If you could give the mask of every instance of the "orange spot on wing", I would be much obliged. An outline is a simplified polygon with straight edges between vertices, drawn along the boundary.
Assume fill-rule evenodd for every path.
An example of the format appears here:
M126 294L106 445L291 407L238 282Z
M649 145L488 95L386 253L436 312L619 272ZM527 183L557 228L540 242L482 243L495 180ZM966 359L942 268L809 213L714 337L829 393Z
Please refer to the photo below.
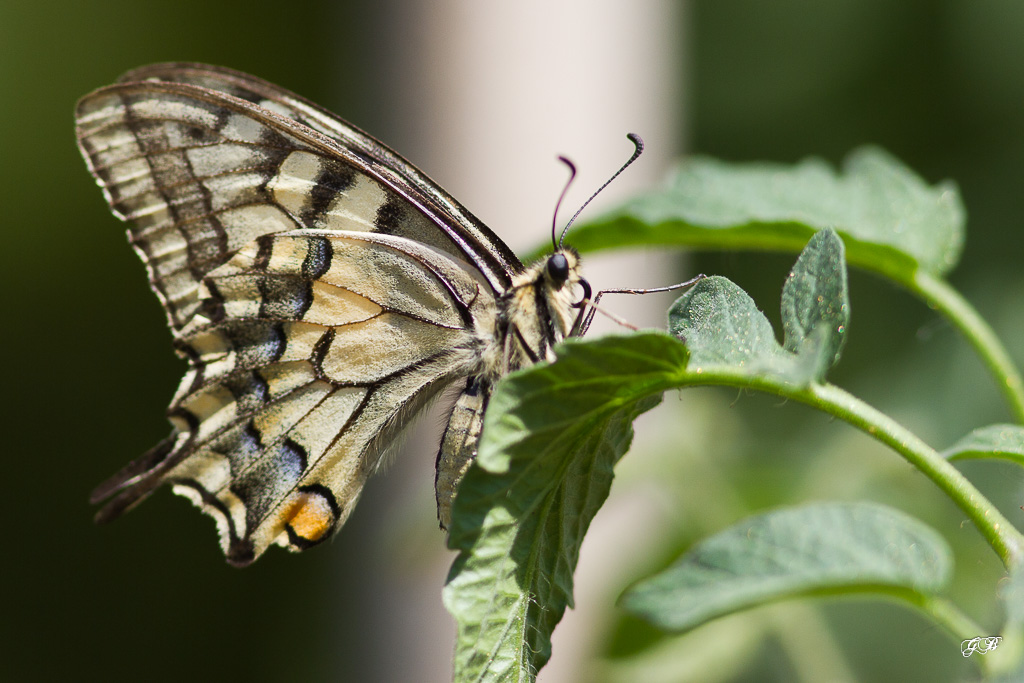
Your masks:
M286 522L296 534L312 542L321 540L330 530L334 521L334 517L328 502L321 496L314 493L304 493L297 495L286 516Z

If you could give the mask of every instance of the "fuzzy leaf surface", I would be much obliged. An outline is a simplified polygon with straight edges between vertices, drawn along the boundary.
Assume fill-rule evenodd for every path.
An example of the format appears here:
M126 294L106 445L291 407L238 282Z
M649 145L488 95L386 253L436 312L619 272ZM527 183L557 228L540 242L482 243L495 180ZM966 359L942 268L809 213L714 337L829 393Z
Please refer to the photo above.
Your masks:
M799 251L815 232L833 227L845 240L849 263L909 284L918 268L939 276L951 270L959 261L964 239L965 212L957 186L948 180L932 186L893 156L876 146L854 149L838 172L820 159L808 159L793 165L769 163L731 163L703 157L686 158L674 171L665 186L640 195L571 231L567 240L580 251L658 244L697 248Z
M551 655L550 635L572 600L573 578L580 546L589 524L609 493L615 464L631 443L633 419L660 402L662 392L676 382L686 366L686 349L674 339L660 332L562 344L556 363L535 365L504 380L490 401L478 458L461 484L453 508L449 546L460 551L443 592L446 606L456 618L458 629L454 663L457 681L531 681Z
M619 603L628 611L670 631L686 631L721 616L777 600L805 595L838 595L869 592L914 601L914 594L935 594L947 586L952 572L952 553L940 535L921 522L897 510L873 503L821 503L777 510L752 517L698 543L669 568L634 585L624 593Z

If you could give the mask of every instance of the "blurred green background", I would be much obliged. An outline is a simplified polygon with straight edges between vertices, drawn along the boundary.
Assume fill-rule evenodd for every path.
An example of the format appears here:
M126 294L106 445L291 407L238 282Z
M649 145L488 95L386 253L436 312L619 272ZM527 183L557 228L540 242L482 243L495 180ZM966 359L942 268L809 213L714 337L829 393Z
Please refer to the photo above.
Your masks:
M94 528L86 499L90 488L165 435L163 409L181 376L162 317L117 221L110 216L74 145L72 110L75 99L137 65L175 59L225 64L279 82L385 138L389 132L373 125L388 86L384 18L400 12L400 4L274 3L257 0L238 6L189 0L172 4L119 1L38 3L10 0L0 3L0 164L4 243L0 248L3 372L5 550L0 642L2 680L379 680L379 658L416 657L415 652L396 651L375 623L381 610L402 611L403 605L369 598L361 582L390 561L382 545L408 546L402 571L415 574L419 547L440 544L438 536L381 538L378 518L403 505L370 495L334 543L298 558L275 554L241 572L222 563L210 522L164 492L111 527ZM837 164L850 149L868 141L883 145L932 182L951 177L961 186L969 216L966 256L950 278L994 325L1019 361L1023 356L1021 191L1024 140L1024 5L1008 0L983 2L848 0L825 3L704 0L685 4L687 128L680 133L690 150L727 159L793 161L816 154ZM949 503L892 454L802 408L760 397L693 391L707 421L693 438L728 476L737 504L720 518L688 510L661 563L699 536L732 521L737 512L814 498L868 497L894 504L929 521L955 545L959 561L954 597L987 628L1000 624L991 598L1001 567ZM955 332L919 303L868 276L852 274L852 338L832 379L895 417L939 448L974 427L1010 419L991 380ZM899 607L838 602L823 611L855 680L954 680L972 671L945 633ZM771 317L777 317L778 294L792 255L710 254L695 257L692 270L728 275L751 293ZM1021 473L999 463L963 465L1014 521L1020 519ZM777 643L761 638L746 664L722 680L785 681L800 677ZM606 639L607 666L591 673L613 681L615 665L663 641L642 626L623 619ZM680 496L709 485L682 470ZM628 85L609 84L609 98L620 97ZM435 635L424 625L427 647Z

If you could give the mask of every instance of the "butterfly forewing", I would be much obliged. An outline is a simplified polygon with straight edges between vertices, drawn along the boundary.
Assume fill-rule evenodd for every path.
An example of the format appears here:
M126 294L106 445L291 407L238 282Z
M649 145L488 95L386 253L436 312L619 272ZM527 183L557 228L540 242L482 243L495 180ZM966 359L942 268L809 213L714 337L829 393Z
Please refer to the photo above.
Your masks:
M507 286L511 273L520 267L512 253L473 217L395 153L300 98L261 81L222 69L204 71L193 66L159 65L128 74L132 78L163 78L168 80L131 81L96 91L78 103L78 143L116 214L130 223L130 238L150 271L151 283L165 305L172 329L180 329L196 310L195 283L206 272L227 260L239 247L259 235L298 228L371 230L405 237L434 246L474 264L496 289Z
M521 270L522 266L515 254L482 223L450 195L428 178L418 169L384 144L321 107L281 87L250 75L223 67L191 63L162 63L142 67L126 73L120 80L125 83L152 80L188 84L228 94L278 114L333 139L365 169L412 203L425 208L442 230L450 234L496 289L504 289L509 285L512 274Z

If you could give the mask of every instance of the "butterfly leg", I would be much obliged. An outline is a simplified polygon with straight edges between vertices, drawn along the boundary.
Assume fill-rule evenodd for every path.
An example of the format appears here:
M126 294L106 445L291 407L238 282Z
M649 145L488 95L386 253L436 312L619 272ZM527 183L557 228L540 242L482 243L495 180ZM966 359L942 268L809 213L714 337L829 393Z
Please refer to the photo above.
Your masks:
M452 505L460 482L477 454L477 448L483 424L483 417L492 391L490 385L478 377L471 377L452 409L436 460L435 488L438 518L441 528L446 531L450 526Z
M670 291L690 287L706 277L703 273L698 275L684 282L669 286L643 289L631 288L601 290L588 302L586 298L579 303L587 309L586 313L578 323L578 327L573 336L583 336L589 328L595 315L599 312L621 325L635 330L637 328L620 317L600 308L598 304L603 294L631 294L638 295Z

